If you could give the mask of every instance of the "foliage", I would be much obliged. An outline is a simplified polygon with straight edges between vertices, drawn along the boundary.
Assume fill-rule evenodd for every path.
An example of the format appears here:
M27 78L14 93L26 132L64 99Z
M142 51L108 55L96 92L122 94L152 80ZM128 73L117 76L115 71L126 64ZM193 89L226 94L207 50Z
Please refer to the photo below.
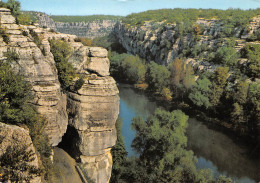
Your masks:
M4 55L7 59L7 62L10 63L13 61L17 62L19 60L19 56L15 50L12 50L8 49L7 52L4 53Z
M163 89L163 88L167 87L169 83L170 72L168 70L165 66L159 65L152 61L148 65L146 76L146 82L148 83L149 87L149 89L159 93L160 95Z
M196 83L191 90L191 93L189 94L189 98L196 106L208 108L209 107L213 104L210 103L210 97L212 92L211 91L210 86L211 88L211 84L210 80L205 77L201 78L203 79L198 79L196 82Z
M29 128L31 137L34 145L38 152L40 153L43 163L45 163L44 159L48 158L51 153L51 148L47 137L44 132L44 129L46 124L46 120L38 114L36 108L30 103L33 98L31 91L31 85L26 81L24 79L22 75L14 73L9 63L13 62L12 58L16 57L9 56L6 63L0 62L0 84L1 82L0 89L0 121L10 124L19 125L25 125ZM12 55L10 53L6 55Z
M121 67L122 65L122 70L125 74L126 78L127 81L131 83L143 83L145 79L146 67L143 60L141 59L137 56L128 55L123 61Z
M0 27L0 35L3 39L3 40L7 45L10 41L10 38L6 31L6 28L4 28Z
M260 45L248 44L247 44L244 49L245 55L247 59L248 57L249 63L249 70L248 72L249 76L250 76L258 78L260 77Z
M226 87L226 82L228 75L229 68L227 67L218 67L215 72L213 76L212 90L212 94L210 98L211 99L211 103L214 107L215 106L220 103L220 99L224 91L225 85Z
M35 153L33 153L33 151L29 149L29 146L19 147L8 146L5 152L5 153L0 156L0 166L2 170L3 176L1 181L6 182L9 180L12 182L20 182L24 181L28 182L33 178L40 175L41 173L41 169L40 169L35 166L30 164L33 160L34 162L34 157Z
M240 26L244 27L249 24L250 20L254 17L260 14L260 9L251 10L231 9L226 10L210 9L181 9L177 8L175 9L169 9L151 10L139 13L134 13L125 17L123 20L123 23L128 24L132 26L139 26L144 24L144 22L148 21L161 22L170 23L191 22L195 22L198 18L209 19L216 18L220 20L223 24L227 25L226 32L228 33L229 26L236 26L234 27Z
M221 47L216 51L215 56L213 61L216 63L222 64L226 66L233 66L237 64L238 60L238 55L236 51L233 47L225 46L223 47Z
M75 76L75 71L72 65L68 61L69 57L72 53L72 49L69 44L65 41L52 39L53 40L49 40L51 48L51 51L54 57L55 62L57 70L58 70L58 77L62 87L65 89L66 88L72 83L73 79Z
M124 171L125 166L127 157L127 152L125 148L124 142L124 138L122 135L121 130L122 122L119 118L116 123L117 136L117 140L116 145L112 148L111 152L113 157L113 166L111 179L110 181L115 183L119 183L122 175Z
M54 15L50 17L56 22L66 22L70 23L75 22L90 22L99 21L110 20L117 21L122 19L122 16L105 15L97 15L81 16L58 16Z
M78 37L75 39L75 42L80 42L85 46L92 46L92 40L88 38Z
M31 25L32 23L32 21L29 15L22 13L18 15L17 18L17 22L18 24L27 25Z
M19 1L12 0L8 0L6 4L6 7L11 10L12 16L13 14L16 18L20 13L20 11L21 5Z
M82 76L77 80L76 81L74 85L74 90L77 91L80 89L81 89L85 82L84 77L84 75Z

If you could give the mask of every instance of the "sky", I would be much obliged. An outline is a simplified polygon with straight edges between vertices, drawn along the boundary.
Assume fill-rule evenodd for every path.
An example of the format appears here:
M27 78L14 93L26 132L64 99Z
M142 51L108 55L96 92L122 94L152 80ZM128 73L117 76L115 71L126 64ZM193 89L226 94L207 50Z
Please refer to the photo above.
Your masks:
M22 6L22 10L28 10L39 11L44 12L50 15L91 15L96 14L117 15L127 16L128 14L140 12L152 9L173 8L205 8L224 9L233 8L250 9L260 8L260 0L19 0Z

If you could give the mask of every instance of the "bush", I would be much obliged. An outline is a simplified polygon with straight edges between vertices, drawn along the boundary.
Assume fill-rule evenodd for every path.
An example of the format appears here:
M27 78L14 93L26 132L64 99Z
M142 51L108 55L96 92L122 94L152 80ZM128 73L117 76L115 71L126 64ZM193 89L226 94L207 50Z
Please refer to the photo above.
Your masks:
M0 34L2 37L4 42L7 44L10 42L10 38L6 31L6 28L0 28Z
M82 76L75 82L74 86L74 90L77 91L82 88L82 87L84 84L85 83L84 76Z
M56 40L52 39L54 40L49 40L51 48L51 51L54 57L55 62L57 70L58 70L58 77L61 84L62 88L66 89L69 85L70 86L75 76L75 70L71 64L71 63L68 62L69 57L72 53L72 49L68 43L68 42L60 40Z
M8 148L7 146L6 152L0 156L0 166L3 174L2 179L1 181L5 182L9 181L14 182L20 182L24 181L29 182L34 176L38 176L42 173L41 169L37 168L37 167L30 164L34 159L33 156L35 155L32 150L29 150L29 146L19 147L13 147L9 146Z
M18 15L17 19L17 23L19 24L26 25L31 25L32 21L29 15L25 14L21 13L23 14Z
M13 61L17 62L19 59L19 55L15 52L17 51L8 49L7 52L4 53L4 56L7 57L7 62L10 63Z

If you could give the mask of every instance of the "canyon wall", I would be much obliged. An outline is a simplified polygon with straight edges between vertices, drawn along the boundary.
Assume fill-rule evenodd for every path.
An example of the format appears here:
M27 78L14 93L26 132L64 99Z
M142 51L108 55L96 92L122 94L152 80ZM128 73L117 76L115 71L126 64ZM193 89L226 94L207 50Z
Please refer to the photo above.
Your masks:
M63 33L75 35L79 37L85 37L93 39L94 38L98 37L102 37L108 35L112 32L114 27L117 22L116 20L100 20L89 22L73 22L69 23L63 22L55 22L51 17L44 13L38 12L35 13L35 14L38 21L37 23L42 27L46 27L52 29L61 33Z
M102 48L86 47L80 43L74 41L77 36L53 32L49 29L41 28L34 26L29 26L17 25L14 18L9 10L1 7L0 11L1 25L1 29L5 29L10 39L9 43L4 42L2 37L0 37L0 58L1 62L7 59L4 53L11 50L15 52L20 56L17 61L12 63L12 67L15 71L24 75L25 79L31 83L35 97L33 103L37 108L39 113L47 118L47 124L45 131L49 138L53 147L59 144L70 144L71 154L77 161L82 163L86 172L93 181L102 183L109 182L112 168L112 158L110 151L116 142L116 131L115 124L119 111L119 100L118 91L115 80L109 76L109 61L106 50ZM49 39L60 39L68 41L74 52L70 59L76 71L84 80L84 85L76 92L72 85L70 90L63 91L60 85L53 55L50 51ZM41 41L41 45L36 45L30 31L37 33ZM7 126L0 127L0 134L7 130Z
M101 21L97 21L85 23L86 22L75 22L69 23L59 22L55 22L55 27L58 32L76 35L76 36L81 37L85 37L93 39L94 38L98 37L102 37L108 35L111 33L117 21L111 20L105 20Z
M115 26L114 31L123 47L130 53L134 55L138 55L143 58L149 61L154 61L160 64L167 65L180 55L186 46L192 49L197 45L205 45L211 47L215 47L218 43L218 39L221 35L223 24L218 21L214 19L212 20L199 19L194 23L198 25L203 25L205 28L204 32L203 32L194 39L194 33L189 33L180 37L178 31L178 27L174 24L167 24L163 25L163 22L145 22L143 26L135 27L137 26L132 27L119 22ZM246 44L246 39L255 31L259 28L260 21L260 17L255 17L249 26L249 30L243 29L239 27L235 28L233 35L236 39L236 49L239 50Z

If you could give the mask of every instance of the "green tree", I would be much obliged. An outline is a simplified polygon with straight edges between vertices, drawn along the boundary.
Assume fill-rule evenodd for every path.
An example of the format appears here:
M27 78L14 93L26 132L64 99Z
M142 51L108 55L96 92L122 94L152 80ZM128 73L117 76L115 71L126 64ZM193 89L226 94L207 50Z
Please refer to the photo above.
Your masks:
M246 57L248 58L249 62L249 73L248 71L249 76L256 77L254 78L259 78L260 76L260 45L249 44L245 46Z
M166 88L169 82L170 73L166 67L161 65L159 65L152 61L148 66L146 76L146 82L148 83L149 87L149 89L154 91L160 94L162 92L163 88Z
M223 46L225 47L221 47L216 51L214 59L214 62L218 63L223 64L226 66L233 66L237 64L238 60L238 54L234 48L233 47Z
M185 136L187 125L188 116L180 111L174 111L171 113L163 110L157 109L155 112L155 114L145 121L141 118L133 118L132 128L136 130L136 136L134 140L132 145L140 154L139 162L139 166L144 167L142 174L140 182L195 182L196 178L196 174L195 159L192 152L186 150L187 144L187 137Z
M189 98L193 103L194 104L200 107L204 107L207 108L213 105L210 102L210 97L212 93L211 88L211 84L210 80L205 77L201 78L203 79L199 79L195 82L197 83L192 87L191 92L189 95Z
M212 94L210 98L211 100L211 104L214 106L218 105L220 101L220 99L224 91L225 85L226 87L226 82L228 75L229 68L227 67L218 67L215 72L213 76L212 90Z
M6 2L6 7L10 9L13 16L14 15L16 18L20 13L20 11L21 5L19 1L12 0L8 0L7 4Z
M126 78L127 81L135 84L138 83L143 83L145 79L146 67L142 60L137 56L128 55L123 61L122 64L122 69L125 74Z
M122 182L122 175L124 172L124 170L127 158L127 152L125 148L124 140L121 130L122 122L119 118L116 123L117 135L117 140L116 145L112 148L111 152L113 157L113 166L111 180L109 180L113 183L118 183Z
M68 62L69 57L72 53L72 49L67 41L58 40L52 39L54 40L49 40L51 48L51 51L54 57L55 62L57 70L58 70L58 77L62 87L65 88L67 88L72 83L73 79L75 76L75 70L71 64L71 63Z

